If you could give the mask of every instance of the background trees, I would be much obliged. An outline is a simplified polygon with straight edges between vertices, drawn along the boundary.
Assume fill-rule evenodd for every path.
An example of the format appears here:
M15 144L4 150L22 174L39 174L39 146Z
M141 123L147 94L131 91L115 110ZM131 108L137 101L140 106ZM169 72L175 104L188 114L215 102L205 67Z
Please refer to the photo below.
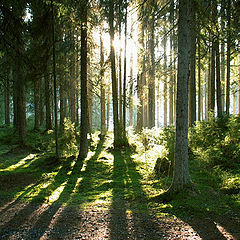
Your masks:
M80 148L84 146L83 156L87 153L87 133L101 128L102 136L109 130L114 130L115 146L121 146L126 140L126 127L132 126L139 132L144 128L175 125L176 113L176 77L179 70L176 64L179 56L178 51L177 35L179 14L179 5L175 1L153 0L116 1L112 0L79 1L53 1L54 13L54 43L52 40L51 7L48 1L40 0L2 1L0 5L0 19L1 39L0 46L1 92L4 93L1 98L1 123L6 124L13 124L18 132L19 143L23 145L27 126L36 130L51 130L59 121L61 130L64 130L64 119L69 118L76 127L81 126L81 139ZM190 27L191 35L186 39L190 41L189 70L189 107L189 126L194 125L195 121L207 119L209 110L218 117L224 114L239 114L239 41L239 2L232 0L204 1L191 0L190 5ZM56 105L54 105L54 89L56 89ZM55 61L52 53L52 47L55 46ZM55 111L58 115L54 114L54 106L58 107ZM56 68L55 75L53 69L54 64Z

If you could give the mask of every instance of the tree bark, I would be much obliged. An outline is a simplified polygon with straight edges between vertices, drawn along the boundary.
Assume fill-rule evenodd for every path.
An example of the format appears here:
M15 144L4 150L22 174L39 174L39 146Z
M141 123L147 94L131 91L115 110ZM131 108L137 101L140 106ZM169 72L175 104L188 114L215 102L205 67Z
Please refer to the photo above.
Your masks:
M148 94L149 104L149 114L148 112L149 118L149 128L151 128L155 126L155 44L154 46L155 38L154 33L155 25L154 10L154 6L152 6L152 10L153 12L149 22L149 28L150 26L149 33L149 43L150 57L150 61L149 80L149 90Z
M46 71L44 76L45 82L45 104L46 120L46 130L48 130L52 129L51 111L50 94L50 88L49 73L47 72Z
M122 132L118 116L118 105L119 107L118 101L117 82L116 72L115 57L115 51L113 43L114 41L114 2L115 1L111 0L109 2L109 17L110 37L110 52L111 70L112 88L113 108L113 114L114 134L114 148L116 149L120 146L122 145Z
M39 98L40 90L39 85L40 87L39 83L39 79L35 79L34 82L34 112L35 114L34 118L35 122L34 120L34 128L35 130L39 130L39 111L40 113L39 108Z
M104 78L104 52L102 36L102 26L100 29L100 72L101 90L101 125L101 135L104 136L106 135L106 114L105 107L106 103L105 98L106 93L104 92L106 91L105 88L106 88Z
M189 47L189 0L179 0L179 11L178 34L178 65L177 88L177 105L176 128L176 134L175 155L174 168L173 181L171 186L169 190L171 192L177 192L182 191L187 188L191 185L189 170L188 157L188 86L189 54L188 55Z
M6 125L10 125L10 84L9 77L7 77L6 81L6 85L4 91L4 98L5 100L4 99L5 107L5 123Z
M189 54L190 54L189 58L190 64L189 68L190 72L189 77L189 126L192 126L196 120L196 75L195 71L196 65L196 28L195 24L196 20L195 13L195 7L192 0L190 0L190 33L191 31L190 40L190 50Z
M70 79L71 79L70 88L70 112L71 120L74 124L76 121L76 95L75 97L76 89L76 84L75 61L75 41L74 36L75 32L74 25L71 30L71 48L72 52L71 57L70 63L71 61Z
M229 115L230 101L230 73L231 49L231 14L231 0L228 0L227 3L227 62L226 66L227 70L226 83L226 114Z
M87 16L88 2L87 0L83 0L81 3L81 56L81 114L80 135L80 149L78 159L81 160L85 159L87 155L88 149L88 142L87 137L89 120L88 122L88 101L87 96L88 98L87 89L87 37Z

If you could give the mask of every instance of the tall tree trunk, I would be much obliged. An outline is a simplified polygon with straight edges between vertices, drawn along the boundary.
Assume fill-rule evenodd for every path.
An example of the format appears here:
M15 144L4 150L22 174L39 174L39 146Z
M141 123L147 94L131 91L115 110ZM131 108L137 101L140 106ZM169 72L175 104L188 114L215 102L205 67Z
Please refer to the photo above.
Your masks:
M231 49L231 0L228 0L227 3L227 62L226 66L227 68L226 85L226 114L229 115L230 101L230 73Z
M154 44L155 40L154 32L155 26L155 24L154 11L149 22L150 27L149 32L150 37L149 42L150 58L149 83L149 90L148 94L149 98L149 128L151 128L155 126L155 46ZM154 6L152 6L152 9L154 9Z
M195 71L196 63L196 28L195 24L196 20L195 13L195 8L194 4L192 0L190 0L190 20L191 18L190 25L190 33L191 31L190 40L190 50L189 54L190 54L189 58L190 64L189 68L190 72L189 79L189 126L192 126L196 120L196 75Z
M240 55L238 55L238 114L240 117Z
M10 84L9 77L7 77L6 81L6 85L4 91L4 96L5 112L5 123L6 125L10 125Z
M167 52L166 47L167 47L166 43L167 45L166 28L164 24L164 35L163 42L164 58L164 73L165 71L164 78L163 94L164 102L164 127L168 126L167 125L167 95L168 90L167 79L167 73L166 75L167 69ZM166 15L164 18L166 22Z
M222 103L222 109L224 112L225 106L225 63L226 65L225 56L225 40L224 38L221 42L221 49L220 56L221 66L221 70L220 74L221 78L222 96L221 95ZM226 31L225 26L225 14L226 4L225 0L221 0L221 8L220 12L221 18L221 31L224 32Z
M200 51L201 49L200 38L198 38L198 121L201 121L202 115L202 94L201 77L201 51Z
M172 125L173 125L174 121L173 117L174 101L174 94L173 90L174 86L174 72L173 74L174 68L174 57L173 40L173 28L170 34L170 74L169 91L169 124ZM171 1L170 6L170 25L172 29L174 25L174 1Z
M133 56L131 52L130 63L130 69L129 86L129 126L132 126L133 124Z
M126 139L126 92L127 70L127 37L127 6L126 4L125 11L125 16L124 27L125 25L124 32L125 37L124 42L124 69L123 86L123 136L125 141Z
M115 51L113 43L114 41L114 2L115 1L111 0L109 2L109 8L110 6L109 13L109 17L110 37L110 54L111 68L112 88L113 108L113 114L114 134L114 148L117 149L118 147L122 145L122 132L118 116L118 105L119 107L118 101L117 82L116 72L115 57Z
M104 78L104 51L102 35L102 27L101 25L100 32L100 72L101 90L101 135L104 136L106 135L106 114L105 107L106 103L105 98L106 93L105 92L105 87L106 89Z
M87 58L87 18L88 4L88 0L83 0L81 3L81 114L80 135L80 149L78 159L81 160L85 159L87 155L88 149L88 142L87 137L89 120L88 122L88 104L87 81L88 83L87 76L87 67L88 63Z
M72 51L71 58L70 63L71 61L70 79L71 79L70 88L70 112L71 120L74 124L76 121L76 95L75 97L76 89L76 85L75 62L75 41L74 36L75 32L74 25L71 30L71 47Z
M40 126L43 126L44 122L44 90L41 86L39 89L40 93L39 91L40 96L39 107L39 119L40 117L39 122ZM43 76L41 76L39 80L40 82L40 84L38 85L42 86L43 84Z
M64 80L60 81L60 92L59 90L60 96L60 128L63 129L64 127L65 111L64 107L65 109L64 101L65 103L64 98L65 98L63 81Z
M48 71L46 71L44 76L45 82L45 102L46 118L46 130L48 130L52 129L51 112L50 94L50 86L49 75Z
M35 130L39 130L39 111L40 113L39 108L39 98L40 90L39 85L40 87L39 83L39 79L35 79L34 82L34 114L35 112L34 121L35 119L34 124L34 128Z
M58 139L58 121L57 100L57 88L56 71L56 57L55 40L55 32L54 11L53 0L51 0L52 16L52 56L53 62L52 60L53 68L53 80L54 98L54 111L55 129L55 152L55 156L57 160L59 157Z
M80 76L79 63L78 48L77 51L77 55L76 70L76 85L75 92L76 100L75 98L76 106L76 119L75 121L77 126L79 126L79 99L80 83Z
M216 45L216 79L217 95L217 113L218 117L222 116L223 112L222 107L222 101L221 86L220 69L220 61L219 44L219 40L217 40Z
M107 88L107 131L109 129L110 115L110 85L108 85Z
M174 168L173 181L171 186L169 190L172 192L178 192L183 190L191 185L189 170L188 157L188 81L189 59L188 51L189 49L189 0L179 0L179 10L178 33L178 65L177 88L177 106L176 129L176 134L175 155Z
M215 106L215 77L216 63L215 58L216 60L216 53L215 48L216 50L215 44L216 44L214 40L212 41L211 56L211 80L210 84L211 82L210 89L210 110L214 112Z

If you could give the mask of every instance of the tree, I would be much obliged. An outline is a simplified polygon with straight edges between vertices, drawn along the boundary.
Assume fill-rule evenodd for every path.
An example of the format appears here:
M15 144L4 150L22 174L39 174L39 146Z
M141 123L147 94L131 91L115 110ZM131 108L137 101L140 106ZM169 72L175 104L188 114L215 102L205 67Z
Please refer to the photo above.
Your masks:
M189 65L189 73L190 71L189 78L189 126L192 126L196 120L196 76L195 72L196 64L196 29L195 22L196 24L195 9L194 0L190 0L190 20L191 18L190 25L190 29L191 35L189 36L190 38L190 50L189 55L190 53L189 60L190 64Z
M109 0L109 22L110 42L110 53L111 69L112 89L113 109L113 113L114 133L114 148L119 148L117 147L122 146L123 142L122 131L118 115L119 112L118 109L119 104L118 103L117 81L116 73L115 56L115 51L113 43L114 41L114 5L115 5L113 0Z
M179 0L179 10L178 33L178 65L177 86L177 90L176 129L176 141L175 145L174 166L173 182L169 190L171 192L177 192L182 191L189 187L191 184L188 161L188 75L189 57L188 53L189 49L189 14L190 0Z
M80 149L78 157L79 160L83 160L87 156L88 148L88 139L87 141L88 126L89 122L88 121L88 110L87 89L87 38L87 16L88 4L88 0L85 0L81 1L81 32L81 118L80 131L81 129L80 136Z

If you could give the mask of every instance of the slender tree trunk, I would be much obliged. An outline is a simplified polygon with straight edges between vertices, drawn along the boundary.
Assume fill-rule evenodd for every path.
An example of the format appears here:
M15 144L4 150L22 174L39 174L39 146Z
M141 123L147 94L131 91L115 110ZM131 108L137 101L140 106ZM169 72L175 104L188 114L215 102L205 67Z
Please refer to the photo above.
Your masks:
M149 33L150 37L149 44L150 54L150 58L149 83L149 90L148 94L149 98L149 128L151 128L155 126L155 44L154 46L155 39L154 32L155 26L155 22L154 13L149 22L150 26Z
M238 60L238 113L240 117L240 54L238 57L239 62Z
M190 0L190 20L191 18L190 25L190 33L191 31L190 40L190 54L189 58L190 64L189 71L190 69L189 82L189 126L192 126L196 120L196 75L195 71L196 65L196 28L195 24L196 20L195 13L195 7L192 0Z
M121 125L123 125L123 107L122 84L122 43L122 26L122 19L121 14L122 0L117 1L119 2L119 16L118 20L119 34L119 41L120 45L119 54L119 61L118 65L119 65L118 79L119 85L118 83L119 99L119 120Z
M43 126L44 122L44 90L41 86L39 89L40 93L39 109L39 118L40 118L39 122L40 126ZM40 82L40 86L44 85L43 84L43 77L41 76L39 80Z
M189 172L188 157L188 80L189 60L189 56L188 52L189 48L189 27L188 23L189 17L189 0L179 0L179 11L178 34L178 65L177 88L177 106L176 129L176 134L175 155L174 168L173 181L171 186L169 190L172 192L178 192L183 190L189 187L191 183Z
M4 92L4 98L5 100L4 99L5 107L5 123L6 125L10 125L10 82L8 77L6 80L6 86Z
M231 58L230 60L231 54L231 13L231 0L228 0L227 3L227 62L226 66L227 68L226 85L226 114L229 115L230 101L230 64Z
M216 45L216 77L217 93L217 113L218 117L222 116L223 112L222 107L222 101L221 86L220 69L220 61L219 44L219 40L217 40Z
M133 56L131 52L130 63L130 70L129 85L130 85L129 88L129 126L132 126L133 124Z
M220 74L221 78L222 96L221 95L222 103L222 111L226 110L225 109L225 63L226 65L225 56L225 40L224 38L221 42L221 51L220 56L221 66L221 70ZM221 31L224 32L226 31L225 24L225 13L226 5L225 0L221 0L221 8L220 12L221 18Z
M70 112L71 120L74 124L76 121L76 94L75 96L76 90L76 85L75 62L75 41L74 36L75 32L74 25L71 30L71 45L72 51L71 58L70 63L71 61L71 68L70 77L71 81L70 90Z
M88 122L88 101L87 96L88 98L87 87L87 56L87 18L88 2L87 0L83 0L81 3L81 110L80 139L80 149L78 159L81 160L85 159L87 155L88 149L88 142L87 137L89 120Z
M108 85L107 90L107 131L109 128L110 114L110 85Z
M34 119L35 120L34 127L35 130L39 130L39 111L40 113L39 108L39 95L40 91L39 86L39 81L37 78L34 82L34 110L35 114Z
M109 2L109 7L110 7L109 12L109 16L110 36L110 54L111 68L112 88L113 108L113 113L114 133L114 148L116 149L120 146L122 145L122 132L118 116L118 101L117 82L116 72L115 57L115 51L113 43L114 41L114 2L115 1L111 0Z
M174 86L174 72L173 74L174 68L174 57L173 40L173 29L172 30L170 34L170 74L169 91L169 124L172 125L173 125L174 121L173 117L174 101L174 94L173 90ZM172 29L174 25L174 1L172 1L170 5L170 27L171 25Z
M201 121L202 113L202 95L201 78L201 51L200 51L201 49L200 38L198 38L198 121Z
M49 73L47 72L45 72L45 77L44 75L45 83L45 102L46 118L46 130L48 130L52 129L51 112L50 94L50 88Z
M124 42L124 70L123 87L123 136L125 141L126 139L126 91L127 73L127 41L127 7L126 5L125 12L125 26L124 33L125 37Z
M105 107L106 103L105 98L106 93L105 92L105 87L106 89L104 78L104 52L102 36L102 28L101 26L100 37L100 72L101 90L101 135L104 136L106 135L106 118Z
M66 92L65 88L66 90L65 81L65 76L63 76L63 78L60 82L60 126L62 130L64 127L64 120L66 117Z
M216 54L215 49L217 48L213 45L215 45L215 43L216 42L212 41L211 58L211 77L210 94L210 110L214 112L215 106L215 75L216 63L215 58L216 60Z
M55 28L54 15L54 11L53 0L51 0L52 16L52 48L53 66L53 80L54 98L54 111L55 129L55 151L56 149L55 156L57 160L59 157L58 139L58 119L57 97L57 88L56 71L56 57L55 40Z
M167 96L168 89L167 80L167 75L165 72L164 77L164 87L163 85L164 89L163 91L164 105L164 127L168 126L167 125ZM164 57L164 70L166 73L167 69L167 55L166 48L167 40L166 35L165 35L163 40ZM164 34L167 34L166 33L166 27L164 27ZM166 20L166 17L163 18Z

